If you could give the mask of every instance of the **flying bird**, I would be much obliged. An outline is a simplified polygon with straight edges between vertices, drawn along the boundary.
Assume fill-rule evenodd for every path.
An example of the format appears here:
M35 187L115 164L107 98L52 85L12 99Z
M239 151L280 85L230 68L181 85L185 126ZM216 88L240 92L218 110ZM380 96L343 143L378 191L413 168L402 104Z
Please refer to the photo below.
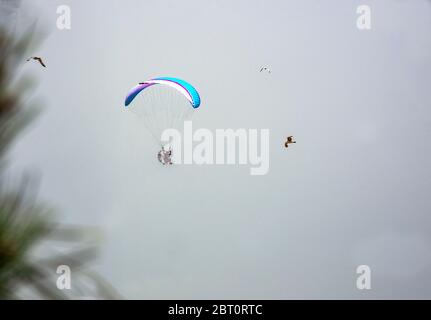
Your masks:
M288 145L292 143L296 143L297 142L293 140L293 136L288 136L286 141L285 143L285 147L288 148Z
M267 67L262 67L260 70L260 72L264 71L264 70L268 72L269 73L271 73L271 70Z
M42 58L38 57L31 57L29 58L25 61L35 60L39 62L42 66L46 68L46 66L42 60Z

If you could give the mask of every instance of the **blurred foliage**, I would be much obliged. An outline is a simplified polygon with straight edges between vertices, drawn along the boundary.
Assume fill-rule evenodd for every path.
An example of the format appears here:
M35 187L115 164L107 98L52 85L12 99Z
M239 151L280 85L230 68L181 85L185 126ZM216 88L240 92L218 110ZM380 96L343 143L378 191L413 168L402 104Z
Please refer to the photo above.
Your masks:
M12 185L7 176L6 157L9 149L24 130L37 114L37 109L25 102L33 83L23 76L18 79L19 69L25 62L28 51L34 43L34 36L30 30L18 40L13 39L0 29L0 299L76 299L80 298L105 299L116 299L121 297L99 274L89 271L88 265L97 255L99 244L100 232L94 228L74 226L63 226L55 223L52 212L37 200L33 179L25 175L17 185ZM59 290L56 285L58 265L68 265L71 270L71 289ZM45 252L45 257L37 257L37 251Z

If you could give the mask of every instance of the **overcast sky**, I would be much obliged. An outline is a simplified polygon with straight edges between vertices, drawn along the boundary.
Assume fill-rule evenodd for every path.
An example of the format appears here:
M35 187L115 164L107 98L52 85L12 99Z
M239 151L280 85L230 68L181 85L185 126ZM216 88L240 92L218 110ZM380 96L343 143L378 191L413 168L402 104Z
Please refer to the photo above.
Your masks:
M431 298L431 168L431 89L431 4L425 0L381 0L377 1L261 0L106 1L24 0L14 19L19 27L36 17L47 36L40 49L31 54L43 56L49 68L43 69L36 63L23 65L24 71L37 77L39 84L34 96L43 102L43 113L12 150L13 170L36 169L42 176L40 196L57 210L60 221L101 226L105 234L102 255L97 268L127 298L182 299L224 298L229 299L345 298ZM123 101L128 90L138 82L158 75L170 75L189 80L200 92L202 104L193 119L193 128L253 128L270 130L270 170L266 176L250 176L248 165L162 167L156 160L157 147L136 117L124 110ZM356 7L362 4L371 5L372 30L362 32L356 28ZM368 264L372 271L372 290L356 290L356 266ZM57 5L71 6L72 30L59 31L56 27ZM298 143L286 150L283 146L286 135L294 135ZM258 73L262 65L270 66L272 74Z

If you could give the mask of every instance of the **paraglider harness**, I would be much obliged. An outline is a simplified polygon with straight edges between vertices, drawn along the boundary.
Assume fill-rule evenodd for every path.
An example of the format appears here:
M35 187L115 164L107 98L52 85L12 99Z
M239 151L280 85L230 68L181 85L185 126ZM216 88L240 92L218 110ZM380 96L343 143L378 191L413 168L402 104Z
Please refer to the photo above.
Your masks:
M163 149L165 148L163 146L162 149L158 152L157 157L158 157L158 161L164 165L171 165L173 164L172 159L172 151L170 148L167 150Z

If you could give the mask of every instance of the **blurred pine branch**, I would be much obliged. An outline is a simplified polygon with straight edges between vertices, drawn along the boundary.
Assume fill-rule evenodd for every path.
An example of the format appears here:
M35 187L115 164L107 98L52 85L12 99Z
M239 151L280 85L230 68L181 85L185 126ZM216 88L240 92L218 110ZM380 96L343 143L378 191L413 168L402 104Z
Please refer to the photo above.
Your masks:
M54 222L53 215L48 208L36 200L30 177L24 176L18 186L11 186L6 177L6 159L9 149L23 131L32 121L38 112L24 103L24 97L31 88L31 83L26 79L15 79L19 67L25 62L25 55L34 38L31 32L27 32L24 36L17 40L13 39L0 29L0 299L32 298L39 299L76 299L82 297L91 297L97 299L116 299L121 296L99 275L88 270L88 264L97 256L98 238L92 239L85 235L96 235L98 230L74 226L61 226ZM56 270L58 265L68 265L72 271L72 288L68 290L59 290L56 286ZM38 247L54 249L48 257L42 258L35 256ZM63 248L65 243L74 250Z

